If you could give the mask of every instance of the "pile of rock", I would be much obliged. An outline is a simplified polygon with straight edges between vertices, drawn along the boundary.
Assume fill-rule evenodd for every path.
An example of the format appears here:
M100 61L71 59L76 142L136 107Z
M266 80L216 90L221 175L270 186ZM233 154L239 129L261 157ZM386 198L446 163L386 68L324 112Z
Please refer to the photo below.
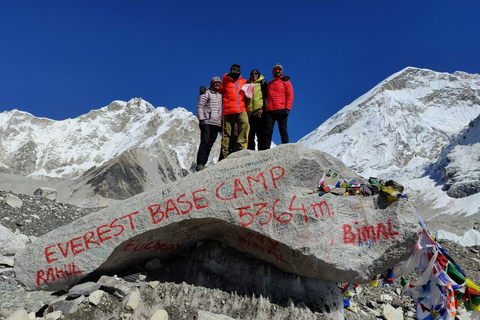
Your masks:
M0 224L8 228L13 231L18 230L18 233L37 237L53 230L59 227L70 223L92 212L100 210L97 208L82 208L67 204L58 202L41 196L30 196L22 194L17 195L7 191L0 190Z
M279 306L262 297L247 297L215 289L203 288L185 284L163 283L156 281L145 281L145 276L139 274L137 280L132 282L116 277L103 276L96 282L88 282L72 287L69 291L55 299L36 313L32 312L28 314L26 310L16 310L7 320L26 319L48 320L65 319L75 320L96 319L147 319L151 320L182 319L212 320L245 319L271 319L272 314L277 319L326 319L321 314L315 313L306 308L298 308L291 301L289 306ZM215 312L206 311L203 309L212 309L212 305ZM232 315L228 317L225 313ZM17 316L22 314L23 318Z

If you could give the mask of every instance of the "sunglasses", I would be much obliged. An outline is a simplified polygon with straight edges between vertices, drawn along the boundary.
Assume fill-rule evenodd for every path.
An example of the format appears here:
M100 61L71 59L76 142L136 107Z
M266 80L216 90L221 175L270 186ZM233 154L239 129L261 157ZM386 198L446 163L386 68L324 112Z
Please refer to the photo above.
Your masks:
M258 75L260 74L256 72L252 72L251 75Z
M279 68L276 68L272 70L275 72L283 72L283 70Z
M229 70L231 71L229 72L234 73L240 73L240 69L236 68L233 68Z

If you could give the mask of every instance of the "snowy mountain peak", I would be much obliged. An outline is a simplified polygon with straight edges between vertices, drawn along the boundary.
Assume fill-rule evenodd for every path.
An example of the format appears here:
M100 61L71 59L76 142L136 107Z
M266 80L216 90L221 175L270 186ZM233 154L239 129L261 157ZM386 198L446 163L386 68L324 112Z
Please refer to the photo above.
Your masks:
M409 176L421 176L426 164L435 161L442 148L449 143L451 138L480 113L480 76L458 72L454 74L441 73L426 69L408 67L389 77L334 115L315 130L299 141L308 147L325 151L339 158L350 167L365 177L386 174L394 177L409 172Z
M115 101L106 106L75 118L58 121L36 117L28 113L16 110L0 113L0 170L25 176L76 177L92 167L101 165L114 157L134 147L147 147L154 153L165 148L173 150L182 168L190 169L194 162L192 139L197 139L198 133L191 128L197 128L197 119L193 114L180 107L170 111L162 107L156 108L141 98L134 98L127 102Z

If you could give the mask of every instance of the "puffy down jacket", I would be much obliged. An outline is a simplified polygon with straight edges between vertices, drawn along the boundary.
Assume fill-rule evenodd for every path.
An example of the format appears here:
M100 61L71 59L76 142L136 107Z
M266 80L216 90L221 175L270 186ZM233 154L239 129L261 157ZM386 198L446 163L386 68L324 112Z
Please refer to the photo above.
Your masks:
M245 91L241 90L242 86L246 84L246 80L240 77L235 81L226 73L223 77L223 83L221 88L219 91L223 96L223 115L234 114L246 112L245 99Z
M292 85L290 81L283 81L281 77L275 77L275 79L269 82L267 86L267 92L268 98L266 111L282 110L286 108L291 110L294 96L293 89Z
M222 121L222 95L217 92L217 93L212 90L209 87L206 92L198 97L197 112L197 118L200 120L205 120L205 124L215 125L221 127Z

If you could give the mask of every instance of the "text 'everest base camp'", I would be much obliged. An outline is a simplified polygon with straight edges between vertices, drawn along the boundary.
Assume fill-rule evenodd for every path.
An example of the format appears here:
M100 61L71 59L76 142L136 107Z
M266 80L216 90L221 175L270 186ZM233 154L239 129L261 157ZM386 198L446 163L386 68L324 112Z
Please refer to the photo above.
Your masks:
M86 216L42 236L16 254L14 267L18 279L30 290L64 290L81 281L128 267L153 258L167 259L180 253L186 249L208 240L214 240L271 264L277 268L299 276L313 278L321 281L325 296L334 297L330 303L342 305L342 298L336 283L368 283L377 275L409 257L413 251L421 230L415 212L405 198L390 202L384 194L365 197L359 194L350 195L327 193L320 198L315 190L323 173L334 167L336 172L326 179L364 183L363 179L345 166L340 160L324 152L308 149L298 144L284 144L267 151L257 152L245 150L233 154L226 159L199 172L156 189L148 191Z

